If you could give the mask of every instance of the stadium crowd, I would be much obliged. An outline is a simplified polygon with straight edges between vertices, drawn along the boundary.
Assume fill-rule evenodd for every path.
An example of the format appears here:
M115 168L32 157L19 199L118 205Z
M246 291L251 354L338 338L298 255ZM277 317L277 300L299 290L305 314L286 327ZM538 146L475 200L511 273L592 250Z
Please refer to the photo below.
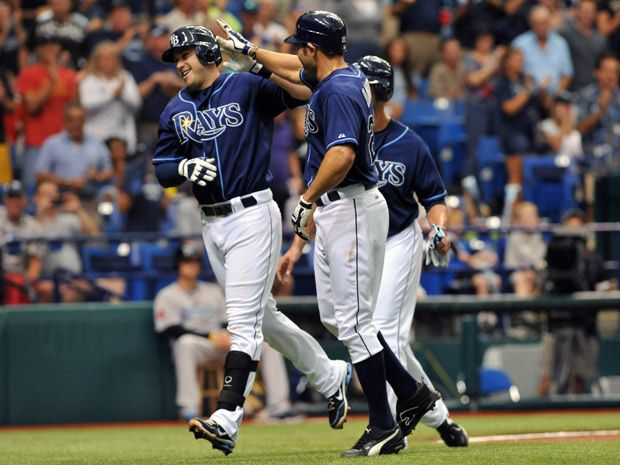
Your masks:
M586 187L589 174L620 167L620 92L618 88L620 43L620 2L608 0L185 0L0 0L0 184L4 185L0 222L5 303L95 298L87 280L73 279L70 286L54 286L58 272L78 276L87 266L79 244L61 239L128 232L200 234L200 220L187 186L165 190L155 181L150 162L160 115L167 102L183 85L172 64L159 60L173 30L183 25L202 24L222 35L214 19L222 17L260 47L287 50L284 40L303 11L322 8L339 14L347 25L347 62L353 62L367 54L383 56L395 67L395 92L389 107L390 114L417 129L428 143L449 187L456 270L447 281L443 274L440 292L488 294L501 291L527 295L544 292L539 271L545 266L546 236L536 232L514 231L503 241L462 231L497 215L503 223L535 228L543 219L554 222L581 207L590 221L592 202ZM287 220L299 194L305 189L302 175L306 148L303 133L305 111L301 107L281 115L275 121L271 168L273 194ZM551 212L541 199L528 199L524 192L530 159L549 160L550 167L562 169L560 177L572 180L567 200ZM417 122L428 111L450 116L455 126ZM48 237L48 243L14 243L27 237ZM497 163L488 162L488 142L494 142L492 154ZM462 138L442 140L442 131ZM430 294L435 284L422 280Z

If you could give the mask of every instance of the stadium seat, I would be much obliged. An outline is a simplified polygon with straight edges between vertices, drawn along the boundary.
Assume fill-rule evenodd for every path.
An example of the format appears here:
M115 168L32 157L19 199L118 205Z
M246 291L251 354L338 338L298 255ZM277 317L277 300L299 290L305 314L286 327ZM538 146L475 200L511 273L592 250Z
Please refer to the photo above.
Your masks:
M463 166L467 148L467 135L463 125L455 120L448 120L439 127L437 139L439 154L439 165L444 183L449 186L459 182L463 171Z
M478 177L482 200L488 205L492 205L497 198L503 198L504 188L507 178L504 163L504 155L499 138L491 135L480 138L478 145L478 162L479 170Z
M542 156L523 156L523 200L535 203L538 207L540 216L549 218L552 222L558 222L564 212L577 206L575 191L580 181L571 164L567 166L559 162L558 158L552 155Z

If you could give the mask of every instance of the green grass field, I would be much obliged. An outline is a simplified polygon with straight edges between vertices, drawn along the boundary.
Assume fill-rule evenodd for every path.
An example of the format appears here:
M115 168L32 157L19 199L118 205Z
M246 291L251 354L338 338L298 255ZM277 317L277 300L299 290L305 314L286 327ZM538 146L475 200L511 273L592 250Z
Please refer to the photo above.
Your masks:
M174 425L168 424L148 426L99 427L36 429L0 429L0 465L64 464L105 465L117 464L146 465L238 464L267 465L316 465L346 463L357 460L367 463L438 465L478 465L482 464L505 465L545 464L614 465L620 464L620 442L587 440L477 444L472 444L467 449L450 449L436 442L439 437L436 432L422 425L409 438L409 448L398 455L356 459L341 459L338 454L355 442L365 426L363 418L348 421L342 431L331 431L326 422L313 420L298 424L263 425L255 424L244 424L235 451L228 457L212 449L210 444L204 440L196 441L183 424ZM487 435L560 431L620 430L620 412L584 412L571 413L546 412L538 414L456 415L455 419L467 429L471 437Z

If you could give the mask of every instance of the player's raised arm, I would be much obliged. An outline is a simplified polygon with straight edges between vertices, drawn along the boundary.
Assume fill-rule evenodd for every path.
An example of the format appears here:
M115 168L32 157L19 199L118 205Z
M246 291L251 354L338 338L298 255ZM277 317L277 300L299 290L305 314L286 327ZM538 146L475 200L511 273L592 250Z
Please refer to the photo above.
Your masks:
M222 49L233 56L244 55L266 66L270 71L286 81L295 84L304 84L301 80L299 73L302 67L302 63L296 55L270 51L259 47L251 43L240 33L236 31L221 18L216 21L224 31L227 37L226 39L219 37L217 39L219 44Z

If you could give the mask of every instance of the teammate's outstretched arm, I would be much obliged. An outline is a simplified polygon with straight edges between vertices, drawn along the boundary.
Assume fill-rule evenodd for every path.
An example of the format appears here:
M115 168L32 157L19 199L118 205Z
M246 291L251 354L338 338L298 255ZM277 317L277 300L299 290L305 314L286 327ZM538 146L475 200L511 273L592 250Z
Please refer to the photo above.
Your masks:
M297 235L295 235L292 243L288 250L279 260L276 267L276 280L279 285L286 285L290 279L291 274L294 267L301 257L303 249L307 241L306 241Z
M259 47L248 41L243 35L236 31L221 18L216 20L226 34L227 39L217 37L218 43L222 49L232 54L239 54L246 55L268 67L273 73L291 83L303 85L299 75L302 64L296 55L270 51Z

